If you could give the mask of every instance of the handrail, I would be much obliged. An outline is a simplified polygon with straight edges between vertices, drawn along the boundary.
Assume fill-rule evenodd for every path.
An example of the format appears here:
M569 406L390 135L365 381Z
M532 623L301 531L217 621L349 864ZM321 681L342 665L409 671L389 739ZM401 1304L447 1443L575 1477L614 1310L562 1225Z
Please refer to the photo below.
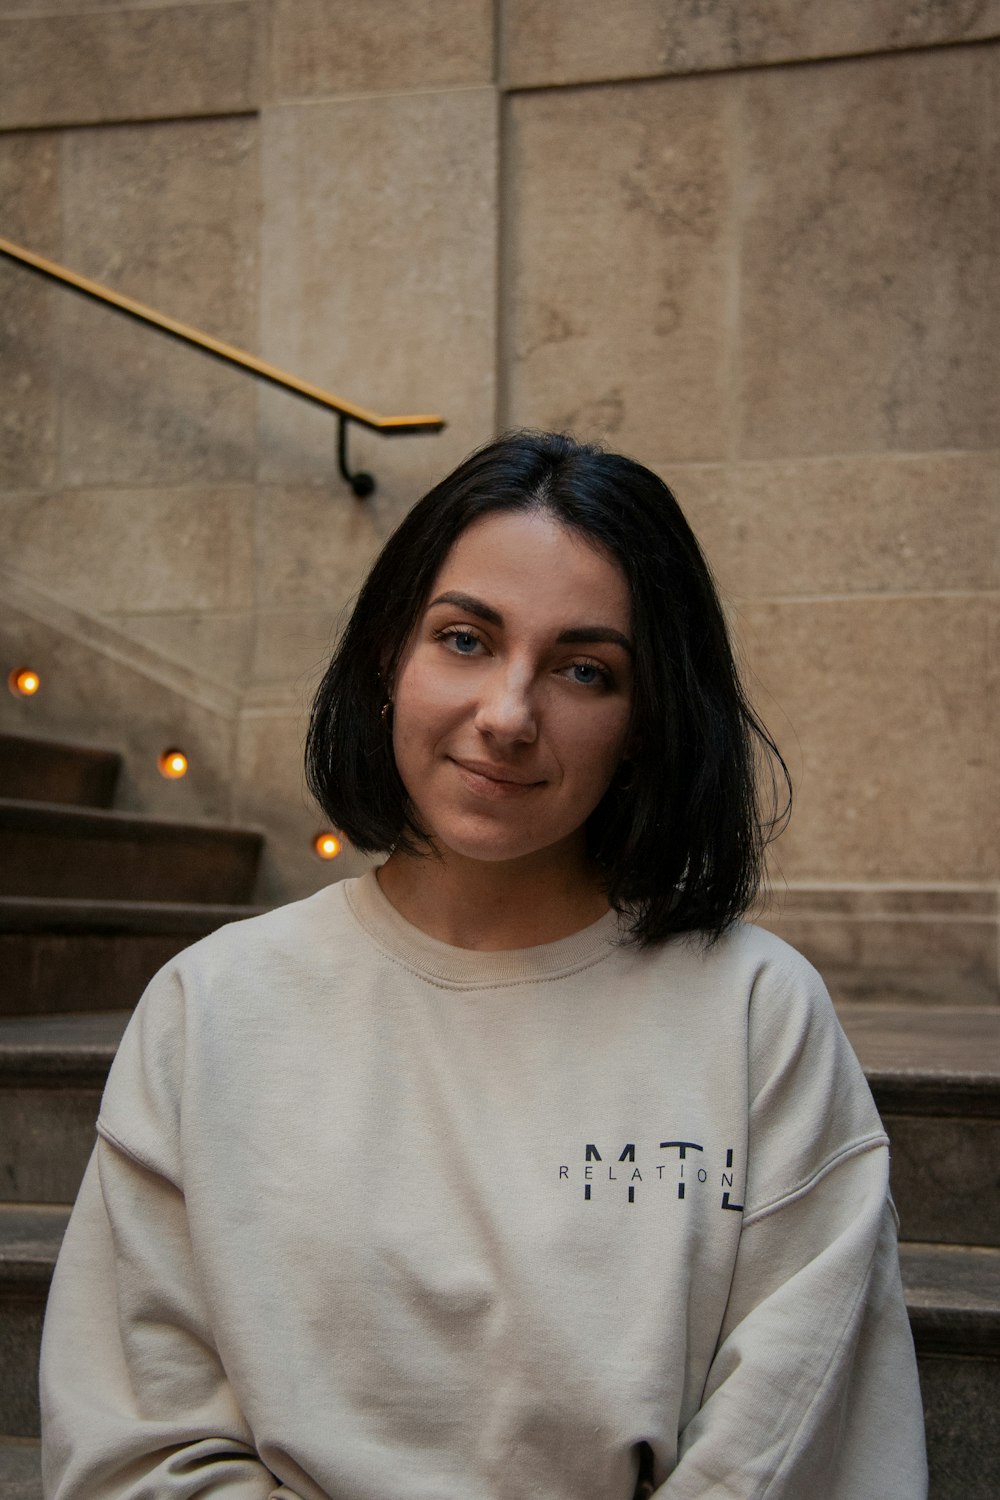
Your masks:
M156 329L217 359L337 414L339 422L338 457L340 471L360 499L373 492L375 485L371 475L348 472L346 452L346 422L351 421L387 436L439 431L447 424L438 415L380 415L297 377L251 354L164 314L133 298L123 295L0 236L0 254L36 272Z

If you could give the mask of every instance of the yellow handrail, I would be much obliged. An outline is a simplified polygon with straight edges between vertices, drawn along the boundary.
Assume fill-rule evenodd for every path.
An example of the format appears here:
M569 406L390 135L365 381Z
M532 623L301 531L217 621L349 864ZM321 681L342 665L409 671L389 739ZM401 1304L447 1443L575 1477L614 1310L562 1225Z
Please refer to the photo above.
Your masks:
M438 415L413 415L383 416L328 392L238 348L168 316L134 299L114 291L12 242L0 237L0 253L38 272L162 331L213 356L338 414L341 418L353 421L385 435L397 435L427 431L440 431L446 424Z

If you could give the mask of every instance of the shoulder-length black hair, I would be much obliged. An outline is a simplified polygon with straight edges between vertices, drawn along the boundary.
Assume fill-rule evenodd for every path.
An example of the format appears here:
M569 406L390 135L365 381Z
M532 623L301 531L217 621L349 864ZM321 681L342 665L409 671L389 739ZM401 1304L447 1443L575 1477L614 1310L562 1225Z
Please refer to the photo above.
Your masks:
M450 547L469 524L492 511L543 510L607 550L624 569L631 595L636 652L628 755L587 824L588 847L603 876L610 905L628 917L630 936L641 945L695 930L714 940L753 903L759 890L765 846L786 821L792 792L785 764L742 689L712 575L695 538L669 488L654 473L629 459L556 433L514 432L479 449L429 492L404 519L375 561L314 701L306 751L307 784L328 817L363 852L426 849L426 837L414 822L382 712L396 668ZM779 782L788 790L778 813Z

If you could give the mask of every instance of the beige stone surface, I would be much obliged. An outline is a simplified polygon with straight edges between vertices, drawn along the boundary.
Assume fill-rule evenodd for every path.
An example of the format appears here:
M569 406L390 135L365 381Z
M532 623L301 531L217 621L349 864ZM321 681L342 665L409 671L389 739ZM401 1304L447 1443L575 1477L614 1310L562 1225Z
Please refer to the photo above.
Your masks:
M488 83L493 77L493 0L409 0L402 5L396 0L271 0L269 10L271 46L270 97L274 100Z
M7 567L50 588L55 594L97 614L249 609L253 602L253 493L250 489L228 488L187 490L71 490L42 494L0 496L0 549Z
M503 80L513 88L682 73L917 47L996 36L1000 31L1000 4L993 0L837 0L714 0L632 0L626 7L610 5L604 0L505 0Z
M785 882L769 890L766 911L784 919L841 917L872 918L990 918L995 922L1000 915L1000 886L966 883L923 885L913 883L904 885L854 882L811 883L801 882Z
M382 530L472 447L492 434L494 419L496 230L496 106L492 89L472 89L274 108L263 116L262 340L265 357L382 414L433 413L444 415L449 427L441 435L386 438L352 428L349 453L354 467L372 470L379 486L372 508ZM336 421L279 393L261 391L263 477L270 482L326 484L347 503L355 503L336 475Z
M992 590L1000 587L1000 456L997 452L884 455L688 467L659 465L702 543L722 588L730 597L757 598L819 595Z
M248 609L241 613L113 613L108 617L111 624L180 665L197 673L209 683L221 683L234 692L242 692L248 679L255 629L254 615Z
M96 649L32 617L0 598L0 651L6 661L30 663L40 674L43 686L32 700L16 699L6 692L0 693L0 730L120 750L125 759L116 795L117 807L184 819L228 820L232 814L235 717L196 701L129 665L120 653ZM165 749L179 746L188 754L191 770L181 781L167 781L157 772L157 758Z
M273 901L297 899L334 880L361 873L370 863L347 843L334 861L320 861L313 851L313 838L329 825L306 791L302 766L307 717L304 711L289 710L274 712L243 712L238 725L236 821L263 828L267 836L261 874L261 899Z
M842 916L816 917L768 914L760 922L797 948L820 970L836 1000L963 1005L996 1005L1000 999L998 984L998 929L996 920L942 920L924 915L907 920Z
M58 293L39 278L5 258L0 258L0 307L2 311L0 349L0 489L41 487L55 482L57 472L58 383L57 378ZM61 248L59 137L48 131L22 135L0 135L0 235L48 256L58 255Z
M256 511L257 597L259 608L320 608L332 621L358 590L382 542L376 511L367 502L359 503L345 487L260 486Z
M750 604L741 611L741 630L751 670L751 686L760 711L789 761L797 787L791 826L774 847L775 879L994 881L1000 873L997 658L998 596L946 596L805 603Z
M996 249L1000 224L995 79L999 51L992 47L950 48L812 67L765 70L746 76L741 143L744 216L741 256L741 345L736 374L741 420L741 456L771 458L800 454L997 446L996 386L1000 365L1000 303Z
M0 128L59 125L232 113L254 109L258 102L258 9L253 0L236 0L225 4L182 4L150 8L128 5L103 13L78 5L76 13L14 15L9 4L0 20Z
M242 119L173 122L72 132L65 143L65 259L71 268L231 343L253 350L257 342L257 189L256 122ZM255 463L255 383L247 376L94 303L67 295L63 316L63 470L68 484L173 485L253 478Z
M256 617L251 673L253 703L258 706L302 708L310 703L335 646L341 614L323 607L308 609L261 610Z
M510 358L505 419L516 424L569 429L583 438L603 438L646 461L719 458L730 449L727 386L732 326L734 85L727 79L698 79L516 96L510 102L507 155L510 192L507 235L506 342Z

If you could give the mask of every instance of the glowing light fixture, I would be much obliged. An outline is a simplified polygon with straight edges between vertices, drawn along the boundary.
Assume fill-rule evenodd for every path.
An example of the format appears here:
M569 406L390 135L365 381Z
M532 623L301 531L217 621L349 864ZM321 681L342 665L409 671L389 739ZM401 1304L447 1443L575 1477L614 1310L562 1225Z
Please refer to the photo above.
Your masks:
M8 676L8 685L10 692L16 696L31 697L39 690L40 684L39 674L30 668L23 667L13 669Z
M337 857L341 851L342 847L341 841L332 831L326 830L316 836L313 843L314 850L318 858L325 860L331 860Z
M188 759L184 752L177 748L171 748L162 752L158 760L158 768L161 774L168 779L179 779L186 775L188 768Z

